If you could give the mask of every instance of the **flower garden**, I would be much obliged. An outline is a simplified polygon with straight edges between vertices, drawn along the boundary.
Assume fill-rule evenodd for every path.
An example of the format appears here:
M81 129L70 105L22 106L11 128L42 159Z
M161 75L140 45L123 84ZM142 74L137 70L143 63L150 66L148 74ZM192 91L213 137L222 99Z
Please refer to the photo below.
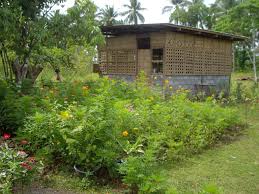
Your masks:
M9 193L17 181L32 180L51 171L64 169L75 176L87 178L93 184L99 183L106 184L117 183L128 192L135 193L166 193L170 187L164 184L163 178L156 169L167 161L176 161L202 151L219 141L222 136L242 125L241 119L234 106L226 106L226 103L222 104L223 100L216 100L213 96L202 100L190 99L188 91L181 89L171 96L164 96L148 87L141 78L135 82L130 84L122 81L116 81L105 78L96 78L83 81L57 82L40 82L29 92L22 87L18 88L3 81L0 82L0 110L1 114L0 125L2 134L0 150L0 192Z

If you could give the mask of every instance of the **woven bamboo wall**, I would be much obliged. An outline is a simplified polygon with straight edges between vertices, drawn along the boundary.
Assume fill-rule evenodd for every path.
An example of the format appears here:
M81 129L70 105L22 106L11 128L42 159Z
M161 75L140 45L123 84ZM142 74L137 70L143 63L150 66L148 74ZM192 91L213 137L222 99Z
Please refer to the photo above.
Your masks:
M151 48L163 48L165 47L166 37L166 33L160 32L162 33L155 32L157 33L152 33L150 34Z
M228 75L231 73L232 59L232 42L224 40L208 38L199 36L174 32L169 32L165 33L161 32L162 33L150 33L150 43L151 49L156 48L164 48L164 62L163 69L164 75ZM106 45L100 48L99 49L99 60L101 71L105 74L113 74L136 75L137 71L142 69L146 71L147 73L152 72L151 51L149 56L142 52L138 52L137 45L136 35L124 35L126 36L110 37L106 39Z
M187 34L179 33L169 32L166 34L165 55L165 60L164 71L165 75L228 75L231 73L232 57L232 45L231 41L227 41L223 40L207 38Z
M139 49L138 52L138 71L142 71L142 70L148 75L150 75L152 73L151 56L151 50L147 49Z
M116 74L135 75L137 70L137 55L136 42L136 38L135 34L130 36L126 36L112 37L106 39L106 45L103 47L99 49L99 63L101 67L101 70L103 74Z

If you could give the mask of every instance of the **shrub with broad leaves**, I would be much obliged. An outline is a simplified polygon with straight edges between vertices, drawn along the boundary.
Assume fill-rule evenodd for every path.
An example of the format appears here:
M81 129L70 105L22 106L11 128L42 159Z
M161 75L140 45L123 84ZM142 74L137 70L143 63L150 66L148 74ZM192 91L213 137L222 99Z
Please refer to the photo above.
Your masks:
M18 138L27 139L30 143L27 150L45 159L46 163L60 163L85 172L89 175L93 175L106 178L120 178L133 190L145 193L165 192L164 188L151 186L162 182L160 176L153 171L165 161L197 152L215 143L227 130L241 124L236 109L229 107L221 107L212 97L203 102L195 102L187 98L187 91L180 91L165 100L159 93L151 91L145 84L139 83L128 84L121 81L115 81L104 78L92 81L67 83L65 82L39 87L37 95L41 97L43 108L39 108L36 113L26 118L24 127L18 131Z

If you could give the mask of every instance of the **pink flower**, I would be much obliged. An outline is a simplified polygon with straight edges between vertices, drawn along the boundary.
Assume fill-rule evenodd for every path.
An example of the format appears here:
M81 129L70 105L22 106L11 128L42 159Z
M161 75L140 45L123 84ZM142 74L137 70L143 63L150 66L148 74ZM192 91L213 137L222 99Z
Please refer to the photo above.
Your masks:
M24 158L27 157L27 153L23 151L19 151L18 150L17 155Z
M4 140L10 139L9 138L12 136L10 134L6 133L5 132L3 136Z

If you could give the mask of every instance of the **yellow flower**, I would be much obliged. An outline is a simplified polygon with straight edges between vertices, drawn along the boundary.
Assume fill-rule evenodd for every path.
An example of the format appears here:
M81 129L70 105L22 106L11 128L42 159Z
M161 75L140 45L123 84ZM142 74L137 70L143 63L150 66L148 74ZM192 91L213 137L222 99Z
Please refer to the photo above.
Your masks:
M157 77L155 75L154 80L157 80Z
M86 91L90 88L88 86L84 86L81 88L85 91Z
M123 137L127 137L129 135L128 131L123 131L122 134Z
M173 90L173 87L172 86L168 87L171 89L169 90Z
M61 118L65 120L69 119L71 116L68 111L61 111L60 114Z
M165 80L164 82L165 84L169 84L169 80Z

